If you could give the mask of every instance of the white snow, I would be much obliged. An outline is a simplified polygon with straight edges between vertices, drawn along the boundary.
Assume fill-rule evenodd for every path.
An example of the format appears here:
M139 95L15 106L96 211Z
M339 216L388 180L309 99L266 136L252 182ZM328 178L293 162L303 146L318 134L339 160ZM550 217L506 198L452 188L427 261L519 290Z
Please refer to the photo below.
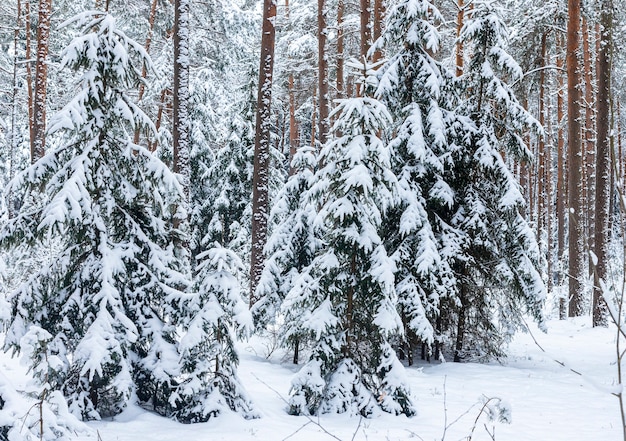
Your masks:
M471 438L476 441L491 440L483 424L491 431L495 425L497 441L599 441L620 439L621 433L618 401L611 393L616 382L614 328L591 328L589 317L564 322L552 321L548 323L549 333L543 334L533 326L533 334L548 353L543 353L528 334L517 335L510 348L510 357L501 364L422 363L406 370L418 413L414 418L382 414L371 419L362 419L345 415L326 415L310 419L305 416L289 416L286 411L291 379L299 367L283 361L290 357L275 351L270 361L261 357L265 343L257 337L247 343L239 343L241 362L238 371L240 378L261 414L259 419L246 420L237 414L226 412L206 423L187 425L181 424L134 406L113 419L87 423L93 433L76 435L75 440L160 441L183 440L187 441L293 440L333 440L333 436L342 440L441 440L447 415L446 440L466 439L482 406L487 399L497 397L511 420L510 424L488 421L486 414L481 417ZM4 353L0 358L0 370L18 390L23 390L27 382L23 366ZM554 362L567 360L567 366L580 372L582 377ZM490 403L493 410L498 401L493 399Z

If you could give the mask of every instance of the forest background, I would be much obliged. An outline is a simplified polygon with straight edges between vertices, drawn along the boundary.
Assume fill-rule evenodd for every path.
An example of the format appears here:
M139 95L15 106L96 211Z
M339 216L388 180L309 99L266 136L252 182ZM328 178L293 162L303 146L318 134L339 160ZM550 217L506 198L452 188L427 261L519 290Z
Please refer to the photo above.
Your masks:
M252 417L256 414L236 375L237 355L232 344L241 335L275 333L297 362L307 359L299 378L320 376L325 386L295 379L289 406L293 414L351 411L369 416L370 393L383 411L411 415L414 411L405 382L395 374L398 358L411 366L415 357L462 361L496 359L529 314L541 325L547 317L590 316L594 326L620 325L623 272L623 200L626 159L623 144L624 16L612 1L347 1L238 2L17 0L0 5L1 39L0 177L5 193L2 230L5 348L28 353L41 390L61 391L74 414L88 420L118 414L132 398L151 403L155 411L186 422L204 421L227 407ZM338 374L350 376L368 392L347 392L348 399L337 402Z

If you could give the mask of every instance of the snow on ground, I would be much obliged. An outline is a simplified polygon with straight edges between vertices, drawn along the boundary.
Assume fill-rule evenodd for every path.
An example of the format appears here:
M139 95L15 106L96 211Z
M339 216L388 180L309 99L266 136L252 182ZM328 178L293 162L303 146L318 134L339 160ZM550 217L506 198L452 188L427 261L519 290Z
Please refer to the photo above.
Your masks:
M611 329L592 329L588 317L565 322L551 321L548 334L533 330L535 337L547 352L542 352L527 333L518 335L509 350L510 357L501 364L495 362L487 364L464 363L422 364L407 369L419 414L414 418L398 417L384 414L369 420L343 415L323 415L318 418L295 417L287 415L283 399L288 396L290 380L297 367L289 363L280 362L281 354L273 354L269 360L262 356L266 350L258 340L241 344L240 377L262 414L260 419L246 420L235 414L223 415L203 424L183 425L136 407L130 408L114 419L88 423L93 435L77 436L76 440L128 441L147 440L154 441L285 440L397 440L450 441L465 440L471 432L485 397L498 397L506 403L511 412L512 424L490 422L483 414L476 425L472 440L479 441L493 439L486 430L494 431L496 441L602 441L619 440L621 435L618 400L610 393L616 377L615 354L615 332ZM0 360L0 369L21 389L25 383L24 367L4 354ZM555 359L568 364L566 369L556 363ZM572 373L568 367L578 371L583 375Z

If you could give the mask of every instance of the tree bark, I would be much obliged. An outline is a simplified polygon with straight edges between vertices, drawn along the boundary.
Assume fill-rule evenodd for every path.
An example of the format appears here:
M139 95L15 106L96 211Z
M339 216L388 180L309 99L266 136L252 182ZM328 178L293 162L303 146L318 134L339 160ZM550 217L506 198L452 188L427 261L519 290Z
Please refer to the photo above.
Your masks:
M34 99L33 106L33 120L31 137L30 141L31 145L31 162L32 164L45 155L46 107L48 60L50 25L50 21L52 9L52 0L40 0L39 9L39 18L37 34L37 50Z
M360 56L362 61L364 57L366 57L368 52L371 45L371 32L370 21L371 17L370 8L370 0L360 0Z
M25 0L24 7L24 13L25 23L24 23L26 39L25 47L26 69L26 79L28 99L29 134L30 140L34 139L34 92L33 88L34 84L32 72L32 64L31 60L32 56L31 25L31 19L30 0ZM31 147L31 160L33 156Z
M595 135L594 95L592 59L590 39L589 24L583 15L582 24L583 52L584 78L585 86L585 126L583 130L584 138L584 173L583 200L586 201L585 209L586 213L585 220L585 234L588 239L587 245L590 251L594 249L594 222L595 178ZM588 267L592 268L592 261Z
M318 0L318 8L317 15L318 27L317 31L318 43L318 89L319 93L318 104L319 108L318 131L318 138L320 145L324 145L327 141L329 129L329 103L328 66L328 62L326 54L326 47L327 35L325 11L324 12L325 0Z
M544 155L545 203L544 212L545 216L546 245L547 275L548 275L546 288L549 294L553 291L553 248L553 215L554 209L553 166L553 146L554 136L552 125L552 100L545 96L549 91L550 77L544 82L544 96L545 101L544 108L544 116L547 126ZM551 62L549 50L547 51L544 62L544 66L549 66Z
M597 81L598 87L596 104L597 108L597 147L595 217L595 251L597 262L594 273L594 286L592 304L593 310L593 326L607 326L606 308L601 287L603 282L607 282L608 246L610 231L610 200L611 188L610 137L611 83L612 23L612 12L613 6L611 0L603 0L600 17L602 29L600 36L600 48L598 56L598 72Z
M546 191L545 187L546 163L546 154L545 150L546 146L545 140L546 136L545 134L538 139L538 155L539 159L538 163L537 186L537 237L539 245L541 251L543 247L544 219L546 208ZM545 82L545 72L547 48L547 33L543 33L541 40L541 69L539 75L539 122L543 128L546 122L545 111L545 91L546 87Z
M565 212L567 197L567 190L565 182L565 172L566 160L565 156L564 103L564 78L561 72L564 65L563 55L564 49L564 43L562 34L557 34L557 59L556 59L558 82L557 101L557 119L558 123L557 134L557 173L556 206L557 228L557 256L559 264L558 267L558 285L561 286L563 282L563 268L565 260L565 234L566 230L565 221ZM567 303L565 298L561 297L559 300L559 319L564 320L567 316Z
M150 12L149 17L149 28L144 47L146 53L150 53L151 44L152 40L156 15L157 0L152 0ZM141 102L145 91L145 83L141 82L139 85L137 102ZM145 79L147 76L147 68L145 64L142 67L141 79ZM138 128L134 135L134 143L137 144L139 143L140 132Z
M382 33L382 23L384 18L385 12L385 6L383 0L374 0L374 11L373 34L373 42L375 42L381 37ZM382 52L379 46L374 52L372 56L372 62L375 63L382 59Z
M616 125L617 131L618 157L617 161L618 161L619 174L618 176L622 185L621 189L623 194L626 194L626 183L624 179L626 169L626 165L625 163L626 159L624 156L622 141L622 134L621 111L621 106L619 101L617 101L617 121Z
M462 75L463 71L464 60L463 49L463 44L459 39L464 20L464 9L465 7L464 0L458 0L457 7L458 7L457 18L457 32L456 36L457 38L455 59L456 57L456 76L458 77Z
M173 44L174 42L174 66L173 89L173 130L172 134L173 142L173 169L180 177L183 187L185 200L188 201L189 183L189 134L190 130L188 113L189 95L189 0L175 0L175 14Z
M289 163L291 164L297 150L299 142L298 124L295 116L296 104L294 85L295 80L294 75L292 70L289 74L288 83L289 105ZM289 4L289 0L286 0L285 7L286 5L286 16L288 20L290 15ZM291 175L294 173L295 169L290 164L289 174ZM297 343L296 348L297 350Z
M21 26L21 17L22 13L21 0L17 0L16 17L13 39L14 54L13 57L13 69L11 107L11 123L10 142L8 160L8 179L11 180L14 176L16 172L16 154L18 150L19 143L18 128L18 98L20 87L18 80L18 57L19 37ZM6 199L8 216L10 219L15 217L16 209L12 195L8 192Z
M314 86L312 101L312 105L313 111L311 117L311 147L315 148L316 144L316 132L317 116L316 118L317 112L317 85Z
M159 132L163 121L163 117L164 113L171 115L171 90L165 87L161 92L160 101L158 107L157 115L155 123L156 132ZM152 152L156 151L157 145L158 143L156 138L155 140L148 142L148 149Z
M568 80L568 180L568 195L569 215L568 219L569 231L569 283L568 290L569 298L568 313L570 317L579 316L584 313L583 281L585 277L584 261L585 257L584 234L584 202L582 198L582 153L580 113L581 96L579 67L580 25L580 0L568 0L568 21L567 32L566 65Z
M360 61L364 62L367 58L367 54L371 45L371 32L370 21L371 17L370 8L370 0L360 0ZM357 86L357 96L362 96L364 91L363 85L359 83Z
M251 251L250 298L249 302L251 307L257 300L255 291L264 266L264 257L263 250L267 241L267 231L269 196L270 141L272 84L274 60L276 4L274 0L264 0L259 75L254 156L252 199Z
M345 39L344 32L345 34L344 26L345 0L338 0L337 11L337 59L336 63L337 67L336 72L336 79L337 97L341 99L345 97L344 66L344 43Z

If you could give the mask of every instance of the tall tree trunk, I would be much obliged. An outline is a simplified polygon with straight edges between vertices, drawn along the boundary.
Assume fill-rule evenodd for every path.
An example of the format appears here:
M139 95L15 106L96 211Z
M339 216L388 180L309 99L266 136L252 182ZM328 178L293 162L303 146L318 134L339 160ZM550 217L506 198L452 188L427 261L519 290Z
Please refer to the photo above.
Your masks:
M49 47L50 21L52 10L52 0L40 0L38 17L39 16L37 36L37 52L35 82L35 93L33 105L33 120L31 140L31 163L34 163L44 155L45 151L46 111L47 79L48 66L47 62Z
M171 90L165 87L161 92L155 124L156 132L159 133L163 120L163 115L166 114L171 115L172 111L171 107ZM157 149L158 139L156 139L148 142L148 148L152 153Z
M345 35L344 24L345 4L345 0L338 0L337 11L337 41L336 78L337 97L341 99L346 97L345 91L344 66L344 49Z
M520 166L520 185L524 191L527 202L528 210L528 221L532 220L534 208L533 187L533 167L532 163L522 162ZM523 96L522 104L525 110L528 110L528 98ZM529 132L525 137L525 143L532 149Z
M546 144L545 140L547 135L542 135L538 141L538 156L537 193L537 237L541 251L543 247L544 219L546 208L546 192L545 188L546 162L546 153L545 148ZM545 80L546 77L545 72L547 48L547 33L544 33L541 38L541 68L539 76L539 122L543 128L546 122L545 107L545 91L546 87Z
M295 80L293 71L290 71L288 81L289 107L289 163L291 164L297 150L299 142L298 124L295 116L296 106L296 101L294 85ZM285 6L285 10L287 21L290 17L289 0L286 0ZM289 174L292 175L296 169L290 165ZM296 342L296 351L298 346ZM297 352L295 358L297 361Z
M190 128L188 111L189 95L189 0L175 0L174 37L173 35L174 51L173 103L173 130L172 134L173 142L173 170L180 176L186 200L188 199L189 183L189 136Z
M361 62L365 56L366 58L368 52L371 45L371 32L370 21L371 17L370 8L370 0L360 0L360 52Z
M370 11L370 0L360 0L360 61L364 62L367 58L367 54L371 45L371 33L370 20L371 16ZM363 96L363 85L357 83L357 96Z
M383 0L374 0L374 11L373 34L373 42L375 42L381 37L382 33L382 23L384 18L385 12L385 6ZM382 52L379 46L373 54L372 58L372 62L375 63L382 59Z
M149 17L149 28L144 47L146 53L150 53L151 44L153 35L157 6L157 0L152 0ZM138 96L137 101L140 102L142 101L145 90L145 82L140 82L138 90ZM145 79L147 76L147 66L144 64L142 67L141 79ZM137 129L134 134L134 143L137 144L139 143L140 131Z
M611 102L610 93L612 41L612 0L603 0L600 18L602 29L600 37L600 50L598 55L597 100L597 147L595 217L595 252L597 263L594 273L593 308L593 326L607 326L606 306L604 302L601 287L603 282L607 283L608 252L610 216L611 173L610 154L611 147L610 138L610 118Z
M26 70L26 79L28 99L28 106L29 136L31 140L34 139L34 112L33 114L34 106L34 83L32 71L32 52L31 29L31 17L30 0L25 0L24 7L24 15L25 21L24 23L26 39L25 46ZM31 161L33 157L32 152L32 143L31 146Z
M455 56L456 60L456 76L458 77L462 75L463 71L464 58L463 51L463 44L459 39L461 31L463 26L464 18L465 7L464 0L458 0L457 5L458 9L457 16L457 31L456 35L457 39L456 46L456 52Z
M21 0L17 0L16 17L13 39L14 54L13 57L13 69L11 107L11 131L8 162L9 162L8 179L12 179L16 172L16 154L19 145L18 124L18 98L20 87L18 80L18 59L19 36L21 28L21 17L22 13ZM8 217L12 219L15 215L15 208L11 194L7 194L7 203Z
M619 173L618 177L622 183L622 189L623 194L626 194L625 189L626 191L626 180L624 179L626 171L626 167L624 154L622 142L622 134L621 111L621 106L619 101L617 101L617 121L616 125L617 131L618 157L617 159L618 163Z
M564 78L561 70L564 65L564 60L562 55L564 52L564 40L562 34L557 34L557 58L556 60L558 81L557 102L557 119L558 123L557 132L557 173L556 206L557 228L557 256L559 264L558 267L558 284L560 288L563 283L563 278L565 258L565 212L567 197L567 190L565 182L565 167L566 163L565 152L564 107ZM562 296L559 300L559 319L564 320L567 316L567 300Z
M17 0L16 20L13 38L14 55L13 60L12 96L11 113L11 135L9 157L9 174L8 178L12 179L15 173L15 157L19 142L18 131L18 95L20 90L20 86L18 82L18 58L19 36L21 28L21 17L22 13L21 0ZM8 203L9 217L13 217L13 205L9 199Z
M251 245L250 306L257 302L256 290L264 265L264 257L263 250L267 241L267 231L269 196L269 185L271 111L272 85L274 60L276 4L274 0L264 0L259 75L253 172L252 205Z
M544 118L547 124L547 133L545 146L544 161L545 173L544 171L545 187L545 218L546 246L547 266L546 270L547 278L547 289L548 293L552 293L553 289L553 225L554 201L553 174L553 148L554 134L552 124L552 101L549 97L545 98L546 93L549 92L551 82L549 76L546 81L544 95L546 102L544 106ZM549 52L547 51L544 63L545 66L549 66L551 61Z
M289 74L289 165L294 157L298 148L299 139L298 134L298 122L296 119L296 95L294 89L294 83L293 72ZM289 171L290 176L296 169L290 166Z
M311 117L311 144L310 142L311 147L315 148L316 144L316 135L317 113L317 85L314 86L312 101L312 109L313 109Z
M585 17L583 15L582 24L583 52L584 78L585 86L585 126L583 130L584 144L584 174L583 199L586 203L585 209L586 213L585 220L585 234L588 239L587 245L589 250L594 250L594 213L595 209L594 205L595 193L595 126L593 72L589 25ZM591 261L589 267L591 269Z
M568 312L570 317L582 315L584 301L583 290L585 249L584 242L584 208L585 203L582 197L582 153L580 113L581 94L580 89L579 59L580 33L580 0L568 0L568 15L566 61L566 66L568 77L568 170L569 236L568 240L569 246L569 305Z
M327 140L329 129L329 104L328 63L326 52L327 33L325 11L325 0L318 0L317 22L318 22L317 36L318 40L318 87L319 95L318 102L319 108L318 131L318 138L321 145L325 144Z

